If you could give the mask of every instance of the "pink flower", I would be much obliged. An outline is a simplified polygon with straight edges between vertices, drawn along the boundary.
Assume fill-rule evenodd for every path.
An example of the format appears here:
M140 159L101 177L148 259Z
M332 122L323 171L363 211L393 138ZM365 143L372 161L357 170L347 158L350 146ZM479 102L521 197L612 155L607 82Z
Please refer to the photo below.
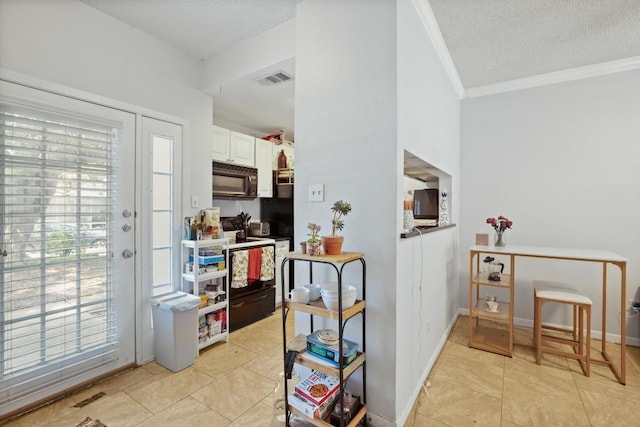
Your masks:
M501 215L497 218L491 217L486 219L486 223L490 225L498 232L502 232L506 230L512 228L513 222L506 217Z

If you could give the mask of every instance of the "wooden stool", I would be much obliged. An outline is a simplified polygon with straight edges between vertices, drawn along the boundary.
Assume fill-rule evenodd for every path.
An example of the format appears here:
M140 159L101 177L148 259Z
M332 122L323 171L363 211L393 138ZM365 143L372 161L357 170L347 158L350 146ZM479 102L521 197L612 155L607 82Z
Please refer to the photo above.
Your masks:
M591 310L592 302L588 297L570 290L556 289L540 289L536 287L534 291L534 343L536 351L536 363L540 365L543 352L550 353L578 360L585 376L590 377L590 349L591 327ZM542 324L542 305L547 302L552 302L573 305L573 326L572 330ZM558 349L542 346L545 341L569 345L573 347L574 352L566 352ZM551 336L542 334L543 329L572 333L572 339ZM584 319L586 315L586 341L584 334Z

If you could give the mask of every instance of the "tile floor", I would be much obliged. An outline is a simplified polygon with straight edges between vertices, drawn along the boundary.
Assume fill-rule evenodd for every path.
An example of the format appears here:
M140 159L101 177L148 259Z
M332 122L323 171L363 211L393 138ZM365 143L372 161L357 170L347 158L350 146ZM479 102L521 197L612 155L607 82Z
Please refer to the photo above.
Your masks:
M544 427L567 426L640 426L640 348L627 346L627 385L623 386L616 381L610 369L600 365L591 364L591 377L584 377L578 361L544 353L541 366L536 365L531 329L516 329L514 340L514 354L511 358L469 348L467 344L468 338L468 317L460 316L426 382L428 394L421 392L406 427L469 426L539 426ZM607 344L607 351L617 361L620 356L620 345ZM592 342L592 357L599 357L600 340Z
M453 426L640 426L640 347L628 347L627 386L617 384L608 368L592 364L592 376L586 379L575 361L545 354L542 366L535 365L531 330L517 329L514 356L510 358L467 348L467 317L460 317L427 380L429 393L421 392L406 427ZM153 362L121 374L76 394L9 422L5 426L55 426L74 427L87 417L98 419L109 427L130 426L248 426L268 426L271 416L271 393L278 374L282 369L281 319L279 310L273 316L231 334L230 343L220 343L203 351L192 366L176 374ZM103 391L105 396L81 408L74 408L75 403ZM293 336L293 316L289 316L288 330ZM611 353L619 355L619 346L612 345Z

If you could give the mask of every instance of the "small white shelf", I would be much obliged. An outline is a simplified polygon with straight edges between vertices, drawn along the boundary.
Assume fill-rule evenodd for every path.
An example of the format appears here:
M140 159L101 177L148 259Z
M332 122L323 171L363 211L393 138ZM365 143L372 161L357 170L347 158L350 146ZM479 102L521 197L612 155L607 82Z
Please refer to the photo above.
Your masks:
M228 335L229 337L228 331L226 331L211 337L210 337L203 341L198 343L198 350L200 350L215 343L222 341L228 341Z
M214 239L210 240L182 240L182 266L191 261L190 257L196 260L200 249L219 247L224 257L226 269L201 273L200 274L197 263L193 272L183 272L181 275L181 282L182 291L198 295L203 292L204 288L208 283L206 282L216 281L220 291L219 295L224 295L226 300L211 304L197 310L199 317L221 310L224 310L226 314L226 329L219 334L212 337L208 337L201 341L199 337L197 347L200 350L208 346L221 341L228 341L229 337L228 329L229 325L229 305L228 301L229 279L229 271L228 267L229 253L229 244L228 239ZM197 325L194 334L199 334Z

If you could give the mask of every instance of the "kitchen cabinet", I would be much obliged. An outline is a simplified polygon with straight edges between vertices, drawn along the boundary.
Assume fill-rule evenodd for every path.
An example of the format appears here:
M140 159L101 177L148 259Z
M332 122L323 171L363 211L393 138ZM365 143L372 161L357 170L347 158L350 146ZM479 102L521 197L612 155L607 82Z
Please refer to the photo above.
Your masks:
M287 343L286 318L291 310L306 313L310 316L310 333L314 332L314 316L331 319L337 322L338 341L337 348L342 349L345 344L344 329L348 321L356 316L361 315L361 343L360 350L355 353L355 358L349 363L345 363L341 354L336 356L338 360L334 365L324 361L306 351L298 352L295 357L295 363L324 373L339 379L338 397L335 405L342 405L347 380L355 372L361 369L362 392L360 409L347 421L342 413L339 426L357 426L363 419L366 426L366 361L365 352L366 346L365 319L366 267L363 253L353 252L344 252L339 255L328 255L312 256L291 251L283 260L281 266L283 277L289 262L304 262L309 264L309 282L313 284L313 264L324 264L330 266L336 273L338 284L338 295L339 305L337 311L328 309L321 299L304 304L291 302L285 298L284 285L284 280L281 279L282 295L284 370L287 373ZM342 276L345 268L349 263L359 262L362 270L361 292L362 298L356 300L352 307L342 308ZM290 405L289 400L293 395L285 380L285 399L287 414L287 426L289 425L291 413L305 421L317 426L332 426L326 419L311 418Z
M256 167L258 170L258 184L257 191L258 197L267 198L273 197L273 188L272 165L272 142L259 138L255 138L255 151Z
M229 308L228 304L229 280L228 272L229 248L228 239L215 239L211 240L182 240L182 291L201 297L203 302L198 310L199 325L194 325L194 328L198 328L198 350L222 340L228 342L229 334Z
M483 251L477 247L470 250L469 315L469 338L468 343L469 347L480 349L508 356L512 356L513 348L514 329L513 316L514 284L514 256L509 254L509 274L502 273L499 280L489 280L489 271L483 271L481 264ZM498 310L490 310L488 301L497 302ZM486 253L496 257L496 252L487 247Z
M279 146L273 143L272 150L272 169L275 170L279 169L278 162L278 158L282 150L287 158L287 169L294 169L295 155L295 151L293 143L287 141L283 141Z
M237 164L246 166L255 167L255 138L251 136L213 125L212 128L212 159L218 161Z

